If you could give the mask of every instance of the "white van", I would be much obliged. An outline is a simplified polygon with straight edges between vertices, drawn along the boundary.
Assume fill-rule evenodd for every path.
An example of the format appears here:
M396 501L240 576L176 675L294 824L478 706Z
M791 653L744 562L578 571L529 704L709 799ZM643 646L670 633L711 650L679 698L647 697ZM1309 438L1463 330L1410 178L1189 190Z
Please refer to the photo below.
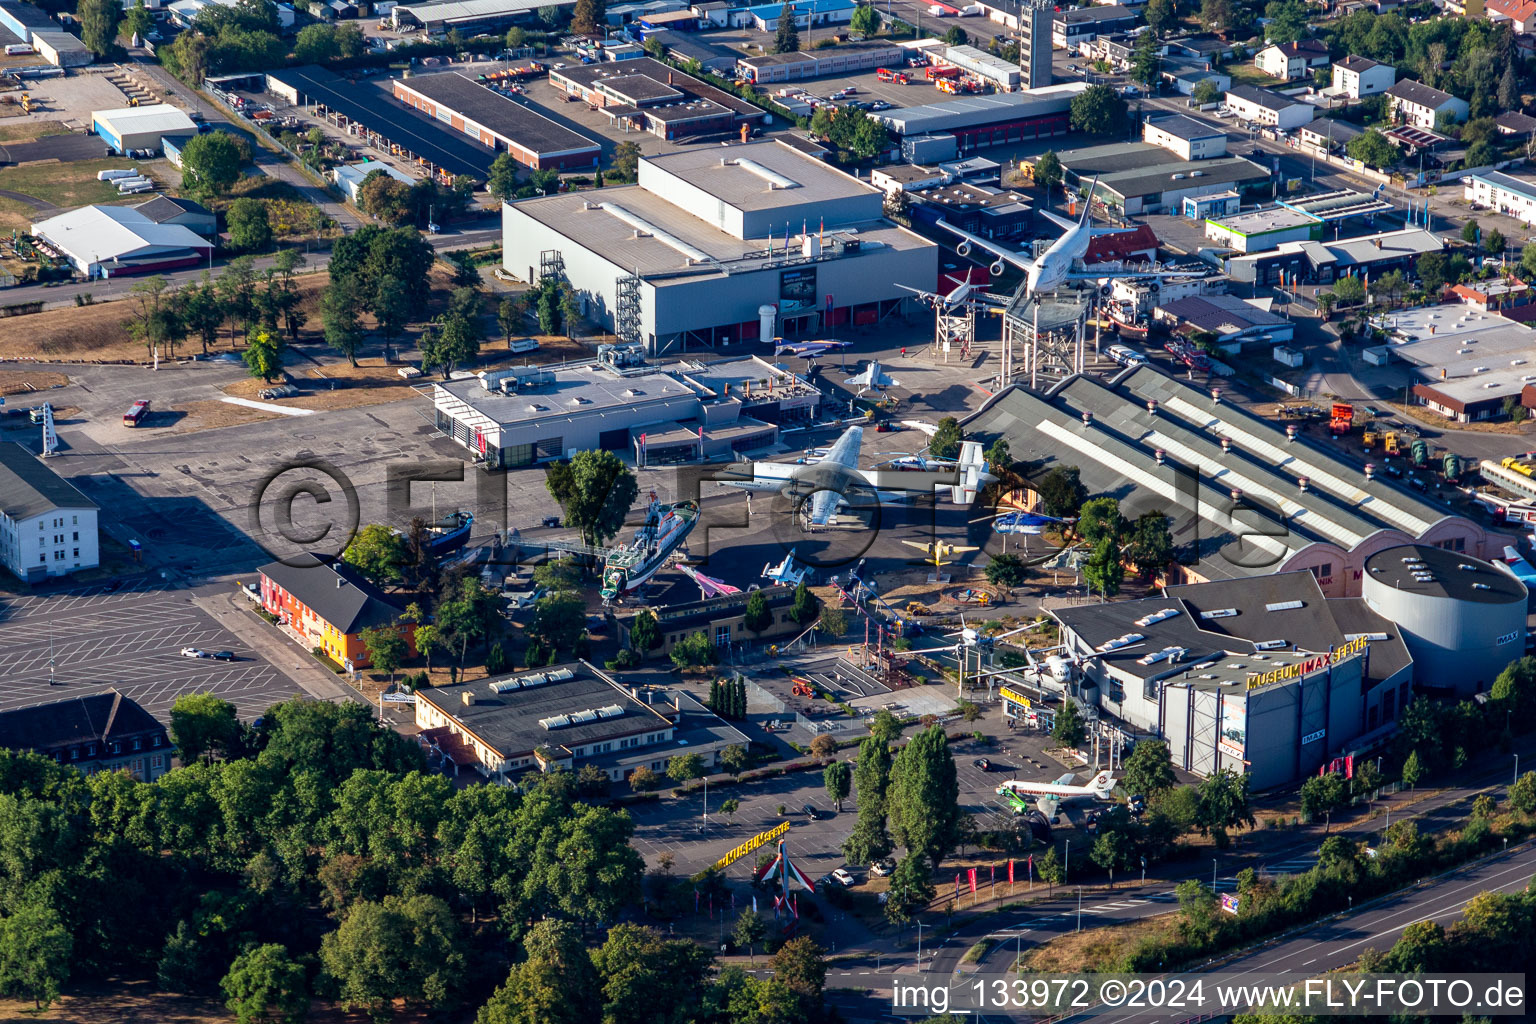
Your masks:
M510 352L514 354L525 354L537 351L541 346L538 340L530 338L513 340L509 345Z
M5 54L9 56L24 55L29 55L35 53L34 48L28 44L10 44L5 46Z

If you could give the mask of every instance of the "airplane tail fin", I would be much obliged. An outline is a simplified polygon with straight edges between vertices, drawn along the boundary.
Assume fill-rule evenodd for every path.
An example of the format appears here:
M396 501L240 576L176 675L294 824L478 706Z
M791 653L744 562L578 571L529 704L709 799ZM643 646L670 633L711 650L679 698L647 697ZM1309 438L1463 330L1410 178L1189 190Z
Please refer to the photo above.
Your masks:
M957 482L951 487L953 503L970 506L974 501L980 486L995 479L992 475L986 472L981 443L974 441L963 441L961 445L958 459L956 464Z
M1091 221L1091 207L1098 180L1098 175L1095 176L1091 183L1084 201L1084 208L1081 217L1080 225L1089 225Z
M1094 795L1100 799L1108 799L1116 785L1111 771L1106 770L1097 774L1090 783L1093 789Z

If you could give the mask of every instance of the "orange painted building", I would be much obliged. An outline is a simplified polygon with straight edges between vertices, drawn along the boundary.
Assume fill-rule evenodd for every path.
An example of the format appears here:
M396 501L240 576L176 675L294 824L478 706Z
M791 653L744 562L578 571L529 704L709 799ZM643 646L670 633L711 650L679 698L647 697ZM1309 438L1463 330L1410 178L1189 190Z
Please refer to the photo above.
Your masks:
M331 562L312 554L267 564L260 569L261 606L311 648L319 648L337 663L361 669L371 665L371 658L361 638L365 628L397 625L406 638L409 656L415 656L415 622L400 622L405 608L344 562Z

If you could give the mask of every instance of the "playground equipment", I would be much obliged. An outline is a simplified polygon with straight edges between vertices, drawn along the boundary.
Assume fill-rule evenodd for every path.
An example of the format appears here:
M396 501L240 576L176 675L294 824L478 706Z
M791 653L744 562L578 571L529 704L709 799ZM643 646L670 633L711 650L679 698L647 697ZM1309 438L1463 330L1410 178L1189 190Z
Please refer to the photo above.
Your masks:
M809 698L813 698L815 694L814 688L810 682L800 677L792 677L792 693L796 696L801 696Z

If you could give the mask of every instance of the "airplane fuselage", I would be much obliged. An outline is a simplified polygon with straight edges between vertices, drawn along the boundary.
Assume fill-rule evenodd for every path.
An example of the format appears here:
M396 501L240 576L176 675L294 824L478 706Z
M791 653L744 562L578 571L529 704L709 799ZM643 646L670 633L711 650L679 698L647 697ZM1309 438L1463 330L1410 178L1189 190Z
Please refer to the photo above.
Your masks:
M1069 274L1085 259L1091 238L1091 229L1086 225L1080 224L1068 230L1055 241L1032 265L1027 274L1026 298L1039 294L1053 293L1066 281Z

